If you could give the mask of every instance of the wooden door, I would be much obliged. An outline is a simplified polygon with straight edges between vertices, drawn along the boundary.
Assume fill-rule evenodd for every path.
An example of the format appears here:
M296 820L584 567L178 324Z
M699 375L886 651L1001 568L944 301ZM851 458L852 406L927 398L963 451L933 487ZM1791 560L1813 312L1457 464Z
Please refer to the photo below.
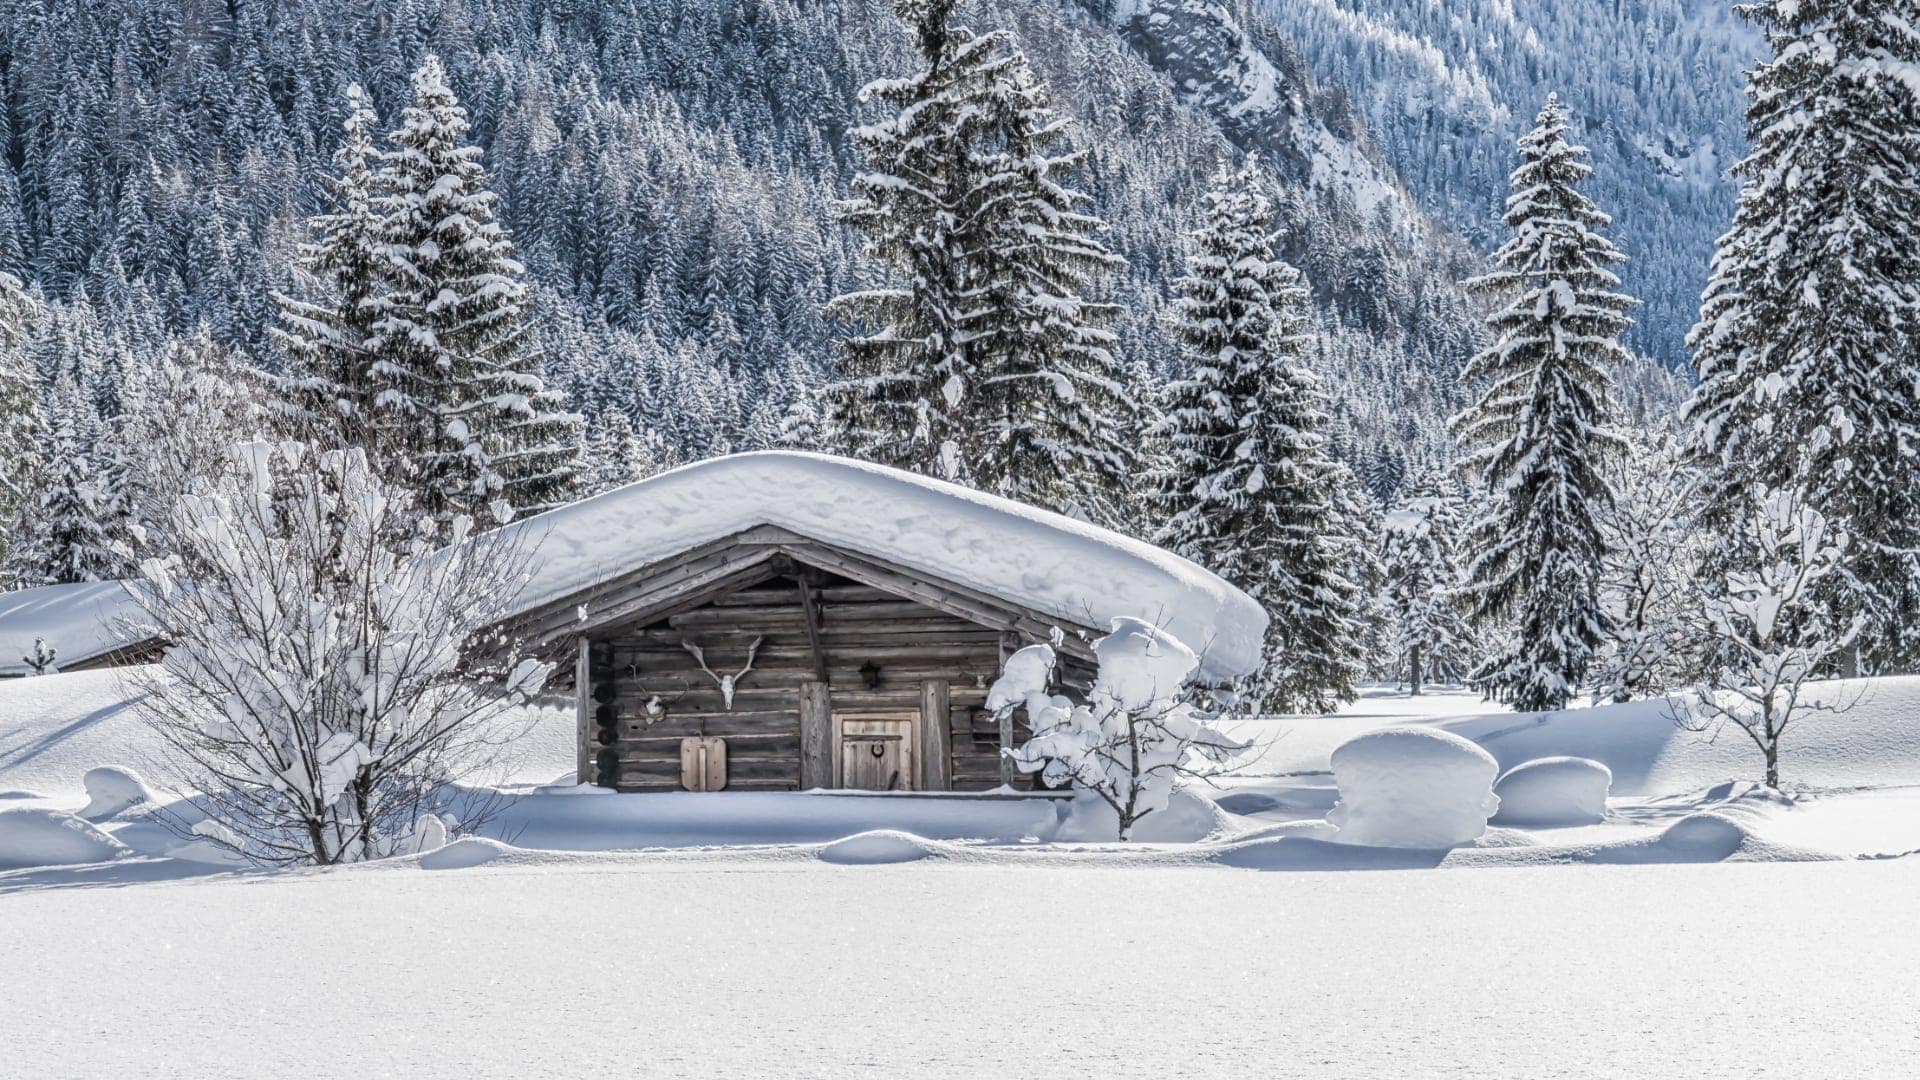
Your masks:
M835 726L838 735L836 749L838 787L843 789L879 791L917 790L912 715L835 714Z
M725 739L695 736L683 739L681 743L681 766L682 786L690 792L717 791L725 789L727 776Z

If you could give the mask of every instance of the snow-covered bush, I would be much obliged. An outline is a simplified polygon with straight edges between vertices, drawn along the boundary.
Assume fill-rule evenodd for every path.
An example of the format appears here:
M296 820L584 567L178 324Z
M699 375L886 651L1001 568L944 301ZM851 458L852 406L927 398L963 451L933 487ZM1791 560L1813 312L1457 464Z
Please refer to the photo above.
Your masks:
M1120 617L1111 623L1111 632L1094 643L1099 672L1084 705L1047 692L1057 660L1051 645L1030 645L1011 656L990 691L987 706L997 714L1024 707L1033 736L1019 748L1003 750L1023 773L1039 772L1049 785L1067 785L1094 795L1115 812L1118 839L1128 841L1140 820L1166 807L1178 781L1223 773L1246 746L1211 727L1211 716L1195 707L1188 683L1199 660L1182 642L1144 620Z
M381 484L359 450L316 452L299 443L241 446L224 467L177 503L168 522L179 551L143 566L146 581L132 595L169 647L141 705L167 746L176 786L200 793L195 804L220 830L200 832L260 862L333 864L419 849L423 820L446 810L462 772L480 767L511 734L500 725L510 709L541 688L551 666L530 660L478 660L510 651L478 636L502 622L524 577L524 557L491 535L435 552L421 534L402 533L421 521L405 495ZM467 520L449 523L455 541L466 539Z
M1500 806L1491 786L1499 770L1496 760L1477 744L1454 734L1424 727L1378 729L1349 740L1332 752L1331 765L1340 796L1326 819L1338 828L1338 839L1343 843L1412 848L1446 848L1469 842L1483 834L1488 820Z
M1492 789L1499 801L1497 820L1501 824L1553 827L1598 823L1604 819L1612 773L1603 763L1580 757L1548 757L1525 762L1502 774Z
M40 676L58 673L57 662L57 649L48 645L44 639L36 637L31 651L22 657L22 661L29 669L33 675Z
M102 862L128 854L128 848L95 826L73 815L44 808L0 809L0 870L33 867Z
M1755 554L1751 567L1727 573L1722 589L1702 598L1705 622L1721 658L1717 673L1676 708L1676 722L1686 730L1714 735L1729 722L1745 733L1764 754L1766 785L1779 787L1778 751L1787 728L1800 716L1814 710L1839 711L1845 703L1802 701L1802 686L1854 641L1865 622L1859 615L1850 626L1834 627L1821 618L1816 586L1840 566L1849 537L1829 527L1826 519L1792 493L1755 491L1740 524L1739 545Z

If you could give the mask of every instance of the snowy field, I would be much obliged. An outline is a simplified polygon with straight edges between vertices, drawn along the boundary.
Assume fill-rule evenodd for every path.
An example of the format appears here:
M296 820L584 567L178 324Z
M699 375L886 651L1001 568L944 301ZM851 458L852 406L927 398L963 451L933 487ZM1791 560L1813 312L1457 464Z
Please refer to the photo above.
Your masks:
M1658 702L1575 710L1543 718L1492 712L1470 695L1372 693L1340 717L1265 718L1240 727L1264 748L1255 766L1207 799L1183 802L1130 848L1098 843L1059 806L1035 801L814 795L618 796L541 787L572 768L571 711L541 712L505 785L514 798L488 834L429 854L339 870L258 874L163 856L179 840L130 812L101 819L117 858L0 871L0 1077L583 1076L1906 1076L1920 1056L1920 939L1911 926L1920 877L1920 678L1825 687L1860 700L1849 715L1812 722L1788 743L1786 797L1756 791L1757 754L1725 735L1713 745L1675 728ZM1504 767L1546 755L1575 754L1603 761L1615 778L1604 821L1556 830L1502 826L1452 852L1353 847L1328 840L1332 748L1379 726L1438 727L1471 737ZM81 777L96 765L144 766L153 748L119 674L90 672L0 683L0 811L79 810L89 801Z

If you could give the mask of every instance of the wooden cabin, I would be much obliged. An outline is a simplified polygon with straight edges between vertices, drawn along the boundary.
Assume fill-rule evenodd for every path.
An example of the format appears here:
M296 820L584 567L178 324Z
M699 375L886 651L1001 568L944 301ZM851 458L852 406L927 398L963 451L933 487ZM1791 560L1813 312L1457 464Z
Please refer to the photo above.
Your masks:
M1043 511L891 469L819 455L760 452L701 462L530 520L521 527L541 545L532 592L514 635L539 653L573 661L577 695L580 780L630 792L807 790L968 791L1033 787L999 753L1027 736L1025 728L985 710L988 689L1011 652L1036 641L1055 643L1061 692L1084 692L1095 675L1093 643L1119 614L1153 618L1204 650L1222 628L1237 630L1230 643L1202 654L1216 681L1234 677L1255 658L1265 615L1252 600L1205 570L1144 543Z
M998 751L1026 733L984 710L988 687L1013 649L1051 636L1058 620L878 559L826 545L774 526L760 526L657 563L599 594L587 621L572 619L568 602L555 613L574 640L580 731L580 779L624 791L757 791L826 788L892 791L979 791L1031 782L1011 771ZM1067 626L1060 656L1068 684L1091 682L1093 627Z

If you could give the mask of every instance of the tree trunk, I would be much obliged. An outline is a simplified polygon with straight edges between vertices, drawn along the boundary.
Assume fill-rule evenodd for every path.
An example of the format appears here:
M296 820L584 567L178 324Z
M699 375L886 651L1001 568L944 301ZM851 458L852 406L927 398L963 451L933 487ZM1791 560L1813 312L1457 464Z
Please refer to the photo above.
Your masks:
M1410 650L1410 696L1421 696L1423 692L1422 686L1423 676L1424 649L1417 645Z
M1765 780L1767 786L1775 790L1779 790L1778 753L1778 743L1776 739L1768 743L1765 748L1766 773Z

